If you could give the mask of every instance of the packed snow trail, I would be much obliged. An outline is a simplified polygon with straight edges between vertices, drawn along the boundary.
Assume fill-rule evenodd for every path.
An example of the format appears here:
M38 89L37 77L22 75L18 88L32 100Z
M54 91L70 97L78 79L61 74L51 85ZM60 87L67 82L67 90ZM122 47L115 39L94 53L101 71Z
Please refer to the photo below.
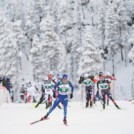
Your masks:
M32 104L3 104L0 108L0 134L29 134L27 133L34 134L66 134L134 134L134 105L128 102L124 101L117 101L120 107L124 108L121 110L116 109L112 103L110 103L110 106L106 107L106 110L101 111L102 107L102 105L98 101L95 107L91 109L81 108L81 103L77 102L71 102L69 103L68 112L68 126L66 127L63 123L63 109L59 110L61 109L56 108L56 110L48 117L51 119L44 121L40 122L33 125L30 125L31 122L39 119L46 114L47 111L44 104L40 105L38 108L34 108Z

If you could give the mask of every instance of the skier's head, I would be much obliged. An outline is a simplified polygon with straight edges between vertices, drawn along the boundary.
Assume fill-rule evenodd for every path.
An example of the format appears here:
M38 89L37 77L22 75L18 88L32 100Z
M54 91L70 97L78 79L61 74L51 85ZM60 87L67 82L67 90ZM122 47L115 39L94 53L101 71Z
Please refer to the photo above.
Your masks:
M53 75L51 74L48 75L48 80L52 80Z
M52 71L50 71L49 74L54 75L54 72Z
M67 79L68 77L68 75L67 74L63 74L62 79Z
M68 75L67 74L63 74L62 79L63 82L66 83L68 78Z
M99 72L99 77L103 76L103 72Z
M46 81L48 80L48 77L46 75L43 80Z

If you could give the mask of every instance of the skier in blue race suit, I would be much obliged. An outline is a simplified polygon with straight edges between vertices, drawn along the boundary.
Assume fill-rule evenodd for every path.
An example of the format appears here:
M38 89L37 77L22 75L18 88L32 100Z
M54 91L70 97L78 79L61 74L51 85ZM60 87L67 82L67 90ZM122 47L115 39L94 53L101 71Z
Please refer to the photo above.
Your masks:
M64 118L63 120L64 124L67 124L67 112L68 98L68 94L70 91L70 87L71 89L70 99L74 98L73 97L73 93L74 87L70 81L68 81L68 77L67 74L63 74L62 79L62 80L57 83L54 87L54 92L53 97L56 98L56 91L58 91L58 96L54 103L52 107L45 116L41 118L41 120L45 120L54 109L58 106L60 102L63 104L64 108Z

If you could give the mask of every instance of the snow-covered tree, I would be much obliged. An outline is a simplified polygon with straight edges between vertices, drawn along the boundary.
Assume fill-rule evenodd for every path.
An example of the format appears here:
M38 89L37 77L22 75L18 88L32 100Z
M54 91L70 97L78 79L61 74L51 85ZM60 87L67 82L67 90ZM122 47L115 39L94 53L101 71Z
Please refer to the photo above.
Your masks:
M38 1L35 0L35 6L34 6L36 11L37 17L38 15L39 22L41 22L42 18L45 17L46 11L45 13L46 8L45 8L47 4L47 0L36 0Z
M0 63L1 73L5 76L10 76L8 77L12 78L13 82L14 83L17 78L19 72L18 67L18 50L17 41L14 33L11 28L12 26L12 24L11 23L7 23L9 22L3 17L4 18L0 18L0 24L3 25L3 29L2 36L0 44L1 48L1 65Z
M62 71L66 68L65 67L66 62L65 57L66 54L65 47L62 42L59 41L59 38L57 34L55 33L53 25L53 17L52 17L48 15L47 18L43 18L42 23L41 21L40 26L41 32L42 32L40 37L41 37L42 42L41 43L43 46L44 62L44 69L46 73L50 72L51 70L56 71Z
M119 47L118 45L119 43L119 28L118 17L115 10L114 9L113 5L111 3L108 7L105 20L105 46L108 50L108 58L109 58L113 57L116 53Z
M7 17L13 22L14 22L21 19L22 14L20 13L22 13L21 10L22 5L21 7L22 4L22 1L20 0L11 0L8 4L6 12Z
M134 25L132 25L131 32L129 39L128 38L128 43L130 47L129 50L128 57L134 64Z
M14 38L14 33L10 32L8 36L6 38L3 46L4 48L4 52L3 52L5 60L5 63L3 67L4 67L4 71L6 76L8 76L12 78L12 79L14 83L17 78L18 72L19 74L18 70L19 72L18 67L18 62L17 64L18 60L18 55L17 57L18 53L18 50L17 41L15 37Z
M30 51L31 53L31 60L33 67L33 76L35 81L39 81L43 79L43 73L44 75L43 71L44 73L43 68L43 64L42 66L43 61L42 50L42 46L40 44L39 39L37 35L35 35L33 39L32 48Z
M101 56L99 50L97 50L96 45L96 43L93 35L91 31L92 31L92 29L91 27L89 31L89 28L88 30L86 29L85 31L83 45L81 49L79 51L81 52L81 56L79 64L79 68L78 72L80 76L86 73L92 74L93 72L93 70L99 70L101 67L102 62L101 64L102 59L101 61Z
M129 59L134 63L134 45L128 55Z
M107 47L109 55L108 53L109 58L114 56L114 55L118 53L119 49L121 50L121 58L123 61L123 52L122 48L123 48L127 41L127 38L128 34L126 28L127 30L127 22L128 20L127 13L125 5L124 0L116 0L118 1L114 1L110 2L109 0L109 3L107 7L107 11L105 21L105 47L106 49Z
M26 9L25 14L25 19L24 17L25 23L25 24L23 28L23 30L24 30L27 37L31 42L31 44L34 36L37 32L37 23L39 22L38 13L36 11L34 5L35 7L34 3L35 5L34 1L30 1L29 5Z
M98 37L102 37L99 39L101 40L101 44L100 44L102 48L104 48L105 34L105 22L106 10L106 6L104 2L104 0L100 0L99 2L99 6L98 9L99 7L98 12L98 28L99 32L97 32L101 35Z
M125 1L123 0L119 0L115 1L114 5L114 9L116 12L118 20L117 19L119 31L119 41L118 45L121 53L121 59L123 62L124 58L125 56L126 58L126 54L124 57L123 52L123 48L126 49L127 45L126 46L128 37L128 30L127 32L128 27L127 23L129 19L128 18L127 10L125 5Z
M22 71L22 63L21 58L23 57L21 57L23 52L24 54L25 52L25 48L27 43L27 39L25 35L24 36L24 31L22 31L21 27L22 23L23 22L19 20L13 23L12 31L14 32L14 36L15 36L17 42L16 42L18 47L19 53L18 55L19 57L20 68Z
M73 37L71 49L71 57L70 55L71 59L70 57L71 63L71 67L70 69L72 80L76 81L73 83L77 83L78 80L77 77L78 79L78 75L77 71L79 66L79 61L81 53L78 53L80 52L76 50L78 49L83 45L82 32L83 34L82 28L81 9L82 8L81 5L80 1L77 1L75 6L76 12L76 19L74 20L75 26L73 28L73 32L72 30Z

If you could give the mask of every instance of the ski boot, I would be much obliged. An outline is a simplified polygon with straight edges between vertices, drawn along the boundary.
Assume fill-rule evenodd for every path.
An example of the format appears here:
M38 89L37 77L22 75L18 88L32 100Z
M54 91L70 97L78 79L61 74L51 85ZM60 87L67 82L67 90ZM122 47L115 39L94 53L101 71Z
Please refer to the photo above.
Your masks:
M40 119L40 121L47 119L48 115L47 113L45 116Z
M117 109L121 109L116 103L115 105Z
M86 108L90 105L88 104L90 103L86 102Z
M105 104L103 104L103 111L105 108Z
M34 107L37 108L39 104L38 104Z
M90 103L90 106L92 109L93 105L92 100Z
M64 117L63 122L66 126L67 125L67 121L66 117Z
M48 109L49 105L46 101L46 109Z

